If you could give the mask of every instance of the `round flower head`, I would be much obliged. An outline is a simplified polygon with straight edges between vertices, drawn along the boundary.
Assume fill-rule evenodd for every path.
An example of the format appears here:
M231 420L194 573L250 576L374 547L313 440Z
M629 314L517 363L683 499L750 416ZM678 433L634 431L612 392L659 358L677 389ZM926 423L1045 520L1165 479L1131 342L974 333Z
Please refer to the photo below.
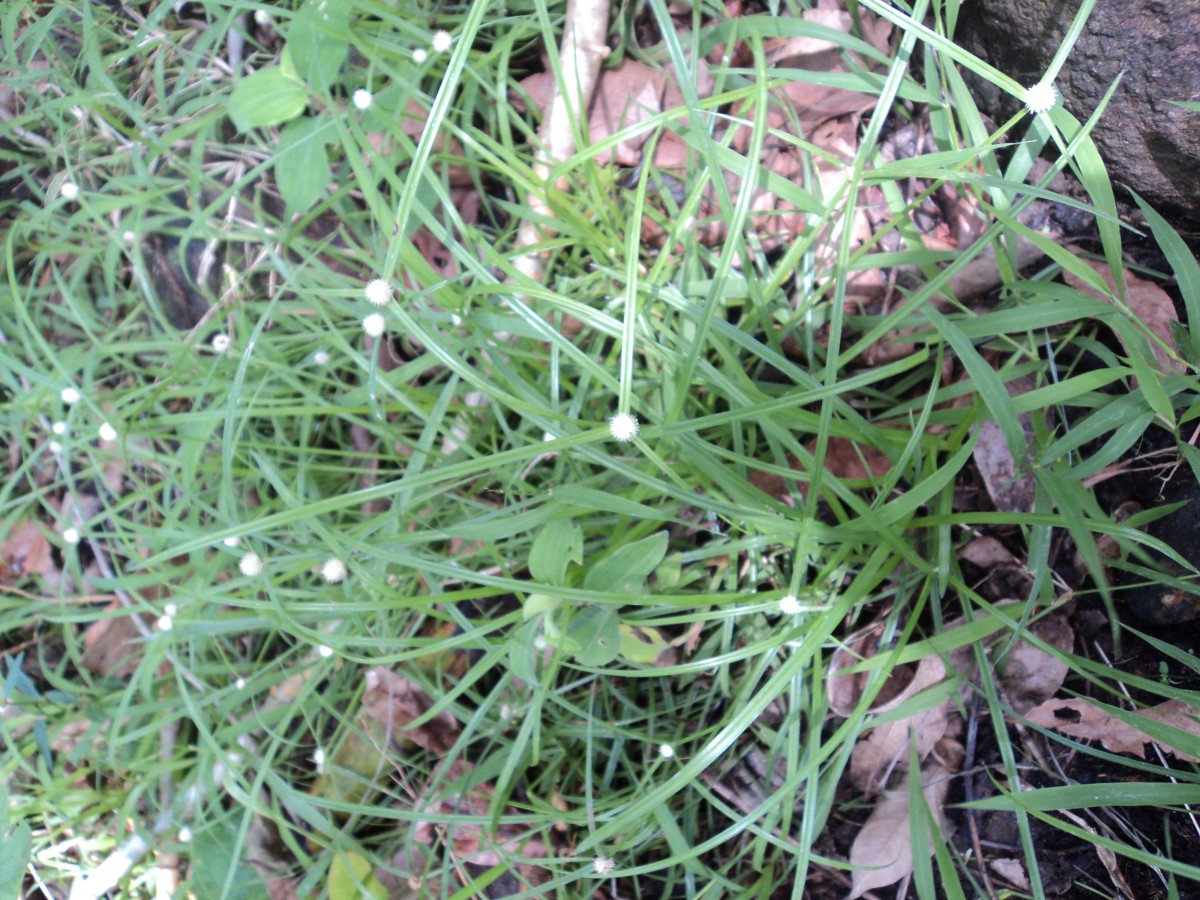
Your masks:
M243 556L239 562L239 568L243 575L249 577L253 577L259 575L263 572L264 566L262 558L256 553L250 552Z
M228 334L222 333L217 333L211 340L211 348L218 354L223 354L230 346L231 340Z
M111 442L117 439L118 433L109 422L103 422L98 431L99 437L106 442Z
M636 417L626 412L622 412L615 415L609 419L609 428L612 438L619 442L628 442L637 436L639 429L639 423Z
M332 648L326 645L319 645L316 649L317 654L322 658L330 658L333 656L334 652Z
M1054 107L1058 100L1058 93L1053 84L1047 81L1043 81L1026 89L1024 93L1023 100L1027 110L1033 115L1045 113Z
M601 875L606 875L612 872L615 868L615 861L611 858L599 856L593 859L593 869L596 874Z
M342 581L347 575L347 569L345 564L340 558L332 557L325 561L321 569L321 575L328 583L337 583Z
M324 366L328 364L330 360L330 355L327 351L319 350L313 354L312 359L315 364L320 366Z
M660 745L658 749L660 757L664 759L669 759L675 757L675 751L673 745L666 743Z
M412 51L413 60L419 65L425 63L428 57L426 50L422 48L417 48Z
M798 599L793 595L788 594L779 600L779 608L780 612L786 615L795 615L801 612L801 606Z
M270 25L272 21L270 13L265 10L261 9L254 12L254 19L257 24L264 27Z
M371 92L363 88L359 88L352 94L352 101L355 107L360 110L365 110L370 107L373 99Z
M387 305L392 299L394 295L393 289L389 283L383 279L372 279L366 286L365 291L366 298L372 305L382 307Z
M453 39L452 35L448 31L440 30L432 37L431 46L435 53L442 53L446 51L451 47Z
M384 332L386 328L386 321L384 316L377 313L372 313L364 318L362 324L364 330L367 335L373 337L380 337Z
M60 396L63 402L67 404L72 404L76 403L81 399L81 395L78 389L73 386L69 386L62 389Z
M74 545L79 543L81 539L79 531L73 527L68 527L62 532L63 539L69 544Z
M70 181L65 181L60 188L60 193L66 200L71 201L77 198L80 190L78 185Z

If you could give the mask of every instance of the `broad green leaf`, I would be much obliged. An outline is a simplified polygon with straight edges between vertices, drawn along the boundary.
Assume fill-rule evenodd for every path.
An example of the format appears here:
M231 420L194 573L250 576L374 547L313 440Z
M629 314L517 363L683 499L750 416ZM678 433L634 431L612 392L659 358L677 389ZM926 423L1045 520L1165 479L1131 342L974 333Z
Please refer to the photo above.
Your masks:
M309 210L327 189L333 177L324 140L321 135L327 124L322 118L298 118L288 123L281 131L278 142L275 166L276 179L283 197L291 213L303 213Z
M0 897L6 898L21 896L21 890L31 857L31 829L26 822L19 822L6 832L0 830Z
M530 552L529 565L530 572L537 582L554 585L562 585L569 562L583 563L583 531L575 523L551 522L546 525L535 539Z
M662 531L636 542L621 547L589 568L584 580L584 587L592 591L631 594L639 592L645 580L665 558L668 542L667 533Z
M578 649L573 652L581 664L596 667L603 666L613 661L621 651L622 638L618 610L612 607L590 606L581 610L571 622L568 632L569 637L578 643Z
M527 621L541 614L550 612L557 609L562 605L562 601L558 598L536 593L528 596L523 605L523 618Z
M509 664L512 675L529 684L536 684L538 680L538 667L537 662L541 654L537 646L537 638L541 631L541 623L537 620L528 622L512 630L508 643Z
M330 900L365 900L370 897L379 900L388 900L388 891L375 875L369 861L357 853L349 852L338 852L330 866L328 886Z
M269 900L265 882L255 869L243 860L244 840L234 819L221 819L194 833L191 851L192 873L191 894L199 900L221 900L228 897L244 898L248 900Z
M334 0L306 0L292 20L287 33L287 46L296 70L314 91L325 93L335 81L349 48L350 33L348 25L351 4Z
M620 655L630 662L642 664L653 664L669 645L659 630L649 626L633 627L621 622L620 627Z
M252 128L273 126L294 118L302 113L308 101L308 94L303 85L288 77L277 66L260 70L241 80L235 87L229 99L227 110L236 127L242 132Z

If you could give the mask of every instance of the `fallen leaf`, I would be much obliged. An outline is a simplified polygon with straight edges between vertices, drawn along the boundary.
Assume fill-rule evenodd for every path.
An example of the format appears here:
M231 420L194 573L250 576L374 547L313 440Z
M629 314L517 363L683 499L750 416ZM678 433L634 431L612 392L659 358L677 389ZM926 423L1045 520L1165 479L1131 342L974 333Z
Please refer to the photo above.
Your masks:
M114 601L106 607L105 612L120 612L120 615L106 615L93 621L86 629L83 640L85 648L80 663L85 669L102 676L125 679L135 671L143 652L143 637L134 622L132 613L118 601ZM149 619L143 615L142 620L149 627Z
M1000 680L1012 708L1020 715L1054 696L1062 686L1069 668L1065 661L1048 653L1025 640L1019 640L1003 663L1003 670ZM1054 613L1043 617L1032 624L1029 631L1042 641L1067 653L1074 648L1075 633L1064 614Z
M1140 321L1172 351L1178 356L1178 348L1174 340L1173 325L1180 323L1174 304L1169 295L1154 283L1140 278L1126 268L1123 273L1125 293L1129 312ZM1165 374L1174 374L1185 371L1186 367L1155 341L1150 341L1149 346L1158 369ZM1096 290L1072 273L1064 271L1064 278L1067 284L1076 290L1110 304L1114 303L1113 296ZM1111 269L1105 262L1086 259L1080 252L1079 257L1101 276L1114 296L1119 296ZM1117 336L1124 346L1124 340L1118 332ZM1131 348L1125 346L1126 354L1131 353Z
M999 565L1018 565L1018 560L999 540L990 536L981 536L971 541L959 549L957 553L958 559L969 562L986 571L990 570Z
M904 719L886 723L872 729L866 739L857 743L852 752L849 772L852 783L866 796L873 796L887 784L891 774L908 770L910 743L915 745L918 759L924 760L943 738L951 726L951 718L958 719L953 712L951 701L947 700L935 707Z
M52 557L50 544L44 533L33 521L25 520L16 524L9 530L0 550L0 584L13 584L18 580L31 575L48 575L56 570Z
M1158 743L1146 733L1084 699L1072 698L1047 701L1027 712L1025 716L1032 723L1077 738L1099 741L1102 747L1114 753L1129 753L1139 758L1145 759L1145 743ZM1178 728L1200 738L1200 724L1197 720L1200 710L1179 700L1169 700L1155 707L1138 711L1136 715ZM1170 753L1181 759L1197 762L1200 758L1168 745L1157 745L1165 752Z
M851 877L852 889L846 900L854 900L871 890L892 884L911 874L914 867L910 820L909 791L888 792L879 802L855 839L850 852L850 864L855 867ZM942 825L944 804L952 773L936 763L922 769L921 775L925 800L939 831ZM929 833L926 848L932 855L935 840L941 840L939 834Z
M1019 462L1014 459L1000 426L994 420L987 420L977 427L978 438L973 451L973 457L985 487L997 510L1003 512L1032 512L1036 493L1036 479L1032 472L1018 473ZM1006 386L1011 396L1018 396L1035 388L1037 383L1031 375L1009 382ZM1018 418L1024 433L1026 448L1034 445L1035 437L1031 414L1023 413Z

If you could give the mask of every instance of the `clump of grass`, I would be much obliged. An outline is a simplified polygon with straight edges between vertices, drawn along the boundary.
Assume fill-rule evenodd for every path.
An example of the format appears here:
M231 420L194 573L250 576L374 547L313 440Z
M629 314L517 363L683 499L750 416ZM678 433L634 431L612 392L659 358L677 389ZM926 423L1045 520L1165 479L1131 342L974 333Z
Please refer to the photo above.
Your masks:
M813 847L840 801L835 791L868 708L830 727L825 687L829 654L856 624L884 618L893 662L940 651L916 627L986 610L954 559L966 532L1007 524L1027 545L1033 604L1052 603L1051 538L1065 530L1084 551L1113 526L1076 474L1112 463L1147 428L1171 427L1196 390L1192 373L1106 394L1130 370L1092 338L1085 304L1063 296L1050 267L1027 279L1010 270L1001 310L939 314L927 303L976 252L1024 233L1016 214L1045 188L1023 184L1041 147L1056 144L1089 190L1109 261L1121 264L1116 206L1085 129L1060 108L1038 112L1028 143L1002 154L959 75L963 65L1018 94L1020 86L959 51L945 33L880 2L860 2L898 27L898 50L882 77L863 71L845 80L878 97L840 197L822 198L787 250L754 254L746 204L718 191L713 217L728 227L723 247L705 247L680 214L656 254L637 240L654 175L624 190L584 152L567 167L544 281L524 280L512 263L517 226L527 218L534 117L509 105L516 83L558 37L563 10L519 2L493 20L482 5L432 16L359 3L345 26L348 57L305 88L293 151L327 174L310 200L279 152L281 129L232 127L227 111L241 71L277 64L283 34L306 10L274 9L269 23L235 3L199 26L158 5L144 17L87 4L12 12L3 66L17 107L8 124L0 381L9 451L0 518L41 529L53 558L41 574L9 574L0 608L7 655L4 770L10 813L33 828L27 887L57 888L93 872L135 830L149 847L181 855L192 890L261 897L264 881L248 862L268 860L304 894L404 884L418 870L426 892L462 897L502 883L525 894L576 896L615 879L626 897L798 893L825 859ZM888 189L900 177L957 186L995 217L986 241L948 264L911 240L889 260L926 274L886 315L847 316L844 299L849 274L877 264L844 238L829 257L820 242L863 184L883 188L899 226L912 211ZM1037 498L1034 514L968 513L953 503L983 420L996 420L1013 449L1025 446L1019 414L1035 414ZM682 186L685 207L735 163L712 124L786 73L768 71L759 52L773 20L759 15L737 23L737 37L755 49L755 71L713 67L713 97L694 103L684 135L699 159ZM884 165L877 144L897 98L928 103L942 153ZM402 724L419 737L402 742L363 709L385 671L401 673L421 702ZM838 438L883 454L887 472L855 483L821 466ZM981 665L1004 776L1022 783L1003 703ZM706 25L664 42L679 72L718 38ZM920 328L912 353L875 367L863 355L887 334ZM131 866L130 895L148 894L162 872L149 856ZM1048 374L1044 346L1059 360L1097 352L1102 368ZM1038 405L1011 398L1004 382L1027 372L1039 376ZM452 849L456 840L493 852L471 868ZM759 474L789 478L790 496L756 488ZM750 760L757 783L736 797L727 789ZM468 217L453 200L467 184L480 210ZM1043 411L1053 404L1073 427L1059 436ZM651 0L646 21L671 22L663 2ZM1058 267L1071 255L1034 234ZM972 380L943 379L951 355ZM1022 841L1035 859L1028 815L1020 812ZM427 120L407 127L415 100Z

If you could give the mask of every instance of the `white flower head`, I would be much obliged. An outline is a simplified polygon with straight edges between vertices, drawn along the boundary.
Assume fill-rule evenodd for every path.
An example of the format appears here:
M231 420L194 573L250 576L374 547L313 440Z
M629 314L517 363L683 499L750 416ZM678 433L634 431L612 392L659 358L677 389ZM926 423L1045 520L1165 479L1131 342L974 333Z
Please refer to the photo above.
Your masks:
M106 442L111 442L117 440L118 434L114 427L109 422L103 422L98 431L99 437Z
M321 575L328 583L337 583L343 581L347 574L347 568L344 562L340 559L336 557L331 557L325 561L321 569Z
M327 351L319 350L313 354L312 359L315 364L319 366L326 366L330 361L330 355Z
M780 599L779 604L779 611L786 615L795 615L801 612L802 608L800 602L794 595L789 594Z
M47 444L48 448L52 454L58 454L62 452L64 446L59 441L51 440Z
M232 535L224 538L222 542L226 547L235 548L240 544L241 540L240 536Z
M1024 90L1023 101L1027 110L1032 114L1043 114L1052 109L1058 101L1058 91L1050 81L1042 81Z
M381 314L377 313L373 313L366 316L362 322L362 327L367 335L375 338L382 336L386 328L386 318Z
M425 63L428 57L426 50L422 48L417 48L412 51L413 60L419 65Z
M316 649L317 655L323 658L328 658L332 657L334 653L333 649L326 645L319 645Z
M440 30L434 34L431 43L431 47L435 53L443 53L450 49L453 41L452 35L448 32L444 30Z
M366 110L371 106L373 98L371 92L363 87L355 90L352 96L352 101L355 107L360 110Z
M659 746L658 750L660 757L664 759L672 759L675 755L675 750L672 744L664 743Z
M180 843L191 843L193 836L193 832L188 826L181 826L178 831L177 838Z
M66 423L62 421L55 421L51 426L52 433L59 436L65 435L67 430Z
M63 530L62 537L68 544L75 545L79 543L81 539L80 531L73 527L69 527Z
M173 627L173 620L171 616L163 615L158 618L156 622L156 627L161 631L170 631Z
M312 755L312 759L318 774L324 774L326 758L324 750L321 748L317 748Z
M231 340L228 334L222 333L217 333L211 340L211 348L218 354L222 354L226 352L230 346Z
M598 856L593 859L593 869L596 874L601 875L607 875L615 869L615 861L608 857Z
M245 689L246 685L246 681L243 677L239 677L235 680L234 685L235 689L240 691Z
M178 606L174 603L166 603L163 610L165 616L170 617L175 617L178 613Z
M133 244L136 239L136 234L131 230L126 230L121 234L122 241L128 244Z
M75 183L71 181L64 181L60 188L60 193L62 197L69 201L73 201L78 197L80 190L79 186Z
M266 10L260 9L255 11L254 15L254 19L257 24L264 27L270 25L272 21L271 14Z
M636 437L639 431L639 423L637 418L628 412L621 412L609 418L609 428L612 438L619 442L627 442Z
M365 290L365 295L367 299L372 305L380 307L386 306L392 299L394 295L393 287L385 280L380 278L376 278L367 283Z
M81 393L75 386L67 386L61 390L60 396L63 402L67 404L73 404L78 402L81 398Z
M254 577L260 575L264 569L264 562L260 555L254 552L251 552L244 555L239 562L239 568L243 575L250 577Z

